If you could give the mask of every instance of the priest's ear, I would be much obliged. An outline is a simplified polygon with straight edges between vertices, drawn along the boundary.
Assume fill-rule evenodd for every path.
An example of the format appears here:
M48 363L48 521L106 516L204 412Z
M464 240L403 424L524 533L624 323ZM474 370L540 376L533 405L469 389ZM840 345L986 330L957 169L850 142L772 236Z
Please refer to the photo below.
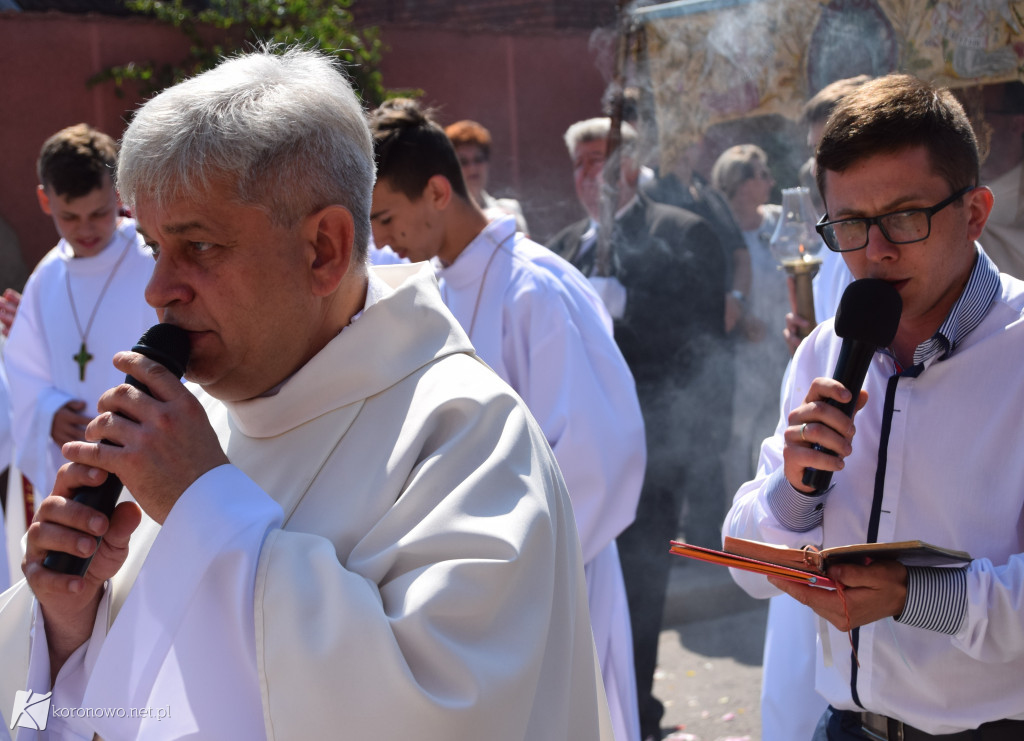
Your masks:
M310 273L314 295L327 296L335 291L354 263L353 259L354 247L354 221L351 213L341 205L330 205L309 215L304 222L302 228L302 235L309 251Z

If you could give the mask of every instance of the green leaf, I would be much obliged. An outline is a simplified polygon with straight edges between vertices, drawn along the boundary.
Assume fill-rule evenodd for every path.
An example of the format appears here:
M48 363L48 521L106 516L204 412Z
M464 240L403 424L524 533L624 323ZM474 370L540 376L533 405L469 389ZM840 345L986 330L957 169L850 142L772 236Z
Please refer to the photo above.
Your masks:
M125 6L135 14L151 16L161 23L177 28L191 43L186 57L173 64L159 64L153 60L134 60L106 68L88 80L86 85L113 83L117 96L123 96L126 83L136 85L140 94L147 97L170 85L213 67L223 58L251 48L260 42L268 41L283 45L302 44L325 51L342 62L359 94L367 105L374 106L392 95L384 86L379 68L386 49L376 27L356 28L351 8L353 0L210 0L208 7L198 12L181 0L125 0Z

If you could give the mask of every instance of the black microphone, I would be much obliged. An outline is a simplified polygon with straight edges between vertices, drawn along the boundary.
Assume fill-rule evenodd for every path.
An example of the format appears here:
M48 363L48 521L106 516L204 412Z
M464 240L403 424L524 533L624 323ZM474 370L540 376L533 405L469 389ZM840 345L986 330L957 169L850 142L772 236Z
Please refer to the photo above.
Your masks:
M897 290L884 280L868 278L854 281L845 289L836 314L834 326L836 334L843 340L833 377L851 392L851 400L844 404L828 398L827 403L838 408L851 418L873 355L878 349L886 347L892 343L898 329L902 307L902 300ZM806 468L801 482L819 492L827 488L831 481L832 471ZM815 443L814 449L833 455L837 454Z
M132 350L162 364L179 379L183 376L189 357L190 347L187 331L174 325L162 323L153 326L143 334ZM123 486L117 475L110 473L100 485L77 487L74 492L73 500L91 507L101 512L109 519L112 515ZM60 573L84 576L93 556L85 558L58 551L50 551L42 562L44 566ZM124 382L151 396L149 388L128 374ZM102 540L97 536L97 544Z

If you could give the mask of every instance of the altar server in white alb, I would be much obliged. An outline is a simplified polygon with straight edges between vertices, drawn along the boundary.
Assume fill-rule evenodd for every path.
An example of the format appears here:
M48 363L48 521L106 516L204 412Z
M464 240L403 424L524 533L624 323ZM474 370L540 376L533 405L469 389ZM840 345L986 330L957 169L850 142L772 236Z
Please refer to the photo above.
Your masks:
M646 460L644 430L634 380L612 336L611 321L601 301L584 276L564 260L517 232L514 216L490 221L468 195L456 153L445 132L411 101L396 98L370 115L378 169L371 218L376 242L413 261L431 260L437 271L443 299L468 334L480 356L519 393L537 419L554 452L571 497L586 567L592 625L616 733L622 741L638 738L639 732L628 607L615 539L634 519Z
M51 217L61 240L44 256L29 278L4 350L11 391L16 466L34 487L37 503L51 491L58 468L66 462L59 449L67 441L82 440L85 427L95 414L97 400L107 389L123 380L124 374L113 367L111 360L115 352L132 346L157 317L145 302L144 290L154 265L131 219L122 216L113 181L118 146L111 137L82 123L57 132L43 144L37 163L39 205Z
M130 351L116 356L115 366L146 384L153 399L124 384L106 393L83 441L64 446L70 460L30 529L25 582L0 597L0 697L53 690L49 733L57 737L123 739L506 739L612 739L612 732L590 627L581 555L568 496L553 455L524 403L475 355L468 338L444 306L431 271L415 266L368 268L366 258L374 168L372 140L359 102L342 72L317 52L292 50L240 56L161 93L138 110L123 140L117 183L156 259L146 294L162 320L188 330L191 349L184 386L158 364ZM100 470L115 472L138 503L123 501L109 522L67 499L71 487L95 482ZM85 579L57 574L41 565L46 551L92 552L87 532L105 535ZM123 708L125 713L75 714L62 708Z

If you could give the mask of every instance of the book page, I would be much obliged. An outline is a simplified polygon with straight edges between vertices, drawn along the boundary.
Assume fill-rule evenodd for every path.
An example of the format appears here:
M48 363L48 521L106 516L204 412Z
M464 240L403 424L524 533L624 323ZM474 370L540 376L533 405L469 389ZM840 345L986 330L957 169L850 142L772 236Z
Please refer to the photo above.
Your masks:
M826 548L819 552L808 547L802 550L772 544L726 536L724 550L729 553L789 567L824 573L829 565L840 563L850 563L866 565L874 561L897 560L908 566L940 566L963 565L973 560L967 552L943 548L918 540L883 543L864 543Z
M939 547L918 540L887 543L874 543L832 547L821 552L826 565L841 563L867 564L874 561L897 560L907 566L930 566L965 565L972 560L968 553Z

